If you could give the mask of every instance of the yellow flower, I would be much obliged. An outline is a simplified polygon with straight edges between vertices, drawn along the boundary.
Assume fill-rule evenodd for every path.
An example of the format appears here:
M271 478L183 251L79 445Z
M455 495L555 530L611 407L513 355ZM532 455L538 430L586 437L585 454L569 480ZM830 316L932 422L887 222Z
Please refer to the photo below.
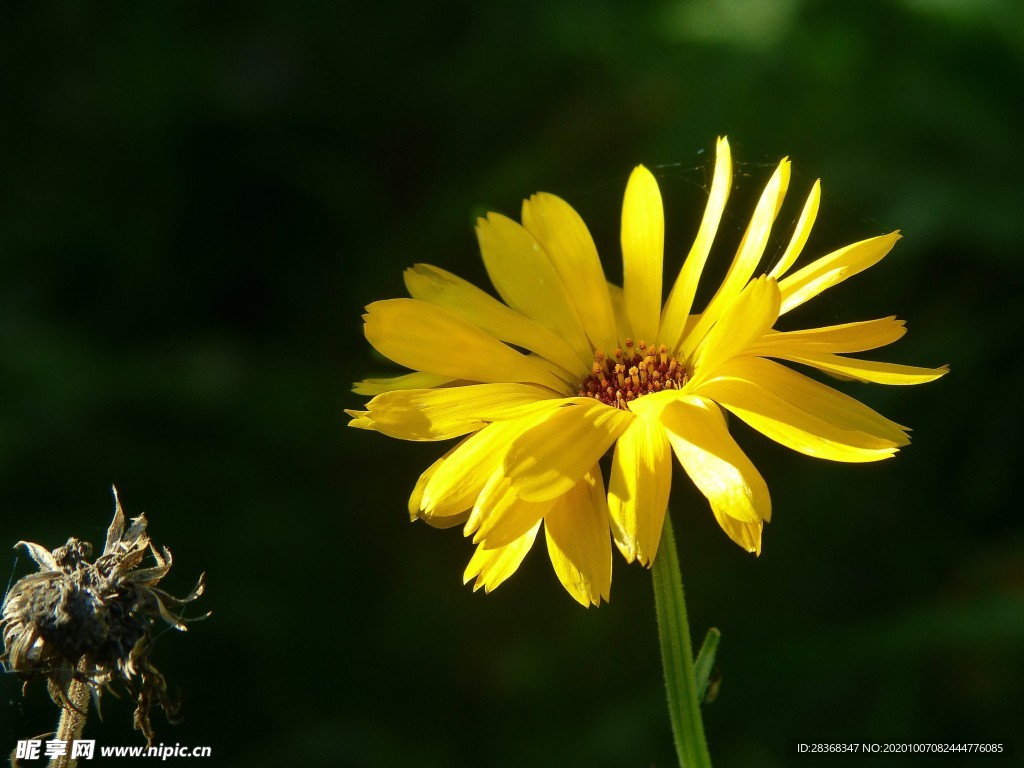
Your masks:
M819 211L820 185L815 182L785 252L767 273L754 277L788 186L790 163L783 160L766 186L723 282L701 313L692 311L695 291L733 184L729 142L721 138L707 207L694 242L663 305L664 212L658 184L647 169L638 165L627 183L622 214L623 288L607 282L593 241L581 217L562 199L542 192L523 202L521 224L494 212L478 220L476 230L486 270L502 302L444 269L419 263L404 273L410 298L375 302L366 308L364 335L381 354L414 372L393 379L359 381L353 391L374 396L363 411L349 411L352 426L407 440L463 439L421 475L408 504L411 517L441 528L462 524L477 546L464 577L490 592L516 571L543 526L553 570L572 597L585 606L609 599L612 564L611 538L628 561L650 566L656 554L669 496L674 454L706 499L724 532L746 550L760 553L762 525L771 518L770 498L764 479L729 434L723 408L780 444L811 456L850 463L886 459L909 442L905 429L857 401L774 360L812 367L839 377L884 384L916 384L935 380L947 371L845 357L889 344L904 335L904 323L894 317L795 331L773 330L778 317L880 261L900 238L896 232L848 245L791 273ZM614 445L607 491L598 460Z

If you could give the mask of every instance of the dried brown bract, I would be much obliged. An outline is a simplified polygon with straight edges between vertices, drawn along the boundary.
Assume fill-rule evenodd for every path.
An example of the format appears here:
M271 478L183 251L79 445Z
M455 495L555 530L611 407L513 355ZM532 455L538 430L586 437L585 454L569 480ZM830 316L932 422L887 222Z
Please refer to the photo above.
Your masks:
M4 651L0 659L26 683L35 678L45 678L52 699L64 711L82 712L83 707L69 700L68 690L85 685L98 708L102 692L119 683L137 703L133 722L151 744L154 736L149 715L155 701L164 710L169 722L179 721L179 702L169 694L164 676L151 664L152 632L158 618L177 629L187 630L181 611L184 605L198 598L204 590L203 574L187 597L177 599L156 586L172 567L171 551L155 549L146 531L146 516L133 517L128 526L115 490L115 514L107 532L103 553L91 563L92 546L73 537L52 552L35 543L20 541L40 569L15 583L4 600L0 622ZM139 568L148 552L152 555L155 566Z

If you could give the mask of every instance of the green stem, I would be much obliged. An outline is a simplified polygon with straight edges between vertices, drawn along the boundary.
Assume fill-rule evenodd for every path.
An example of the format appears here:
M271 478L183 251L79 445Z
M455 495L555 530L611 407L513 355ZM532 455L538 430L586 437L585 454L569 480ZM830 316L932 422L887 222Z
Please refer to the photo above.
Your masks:
M666 513L661 540L652 570L659 635L670 714L678 759L681 768L710 768L711 764L702 723L695 676L691 642L677 552L670 516Z

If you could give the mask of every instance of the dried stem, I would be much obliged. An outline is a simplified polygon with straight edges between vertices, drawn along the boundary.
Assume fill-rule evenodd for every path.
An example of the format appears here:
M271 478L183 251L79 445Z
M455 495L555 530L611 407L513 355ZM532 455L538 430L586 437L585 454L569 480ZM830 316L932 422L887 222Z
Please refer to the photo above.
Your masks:
M72 742L82 736L86 721L90 697L90 690L87 682L76 675L71 677L70 682L62 691L62 698L66 701L62 707L55 738L65 742L67 746L65 754L52 758L47 768L76 768L78 760L71 758ZM76 672L83 676L87 668L86 659L83 655L76 668Z

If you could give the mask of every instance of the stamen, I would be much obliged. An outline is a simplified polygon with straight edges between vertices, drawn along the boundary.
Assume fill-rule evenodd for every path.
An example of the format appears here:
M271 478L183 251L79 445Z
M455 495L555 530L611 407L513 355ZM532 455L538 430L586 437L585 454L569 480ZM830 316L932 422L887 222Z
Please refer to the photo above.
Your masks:
M593 398L613 407L627 409L628 403L647 394L684 387L693 372L688 364L671 356L665 345L648 345L642 340L635 347L632 339L626 338L624 348L615 349L614 359L610 358L602 351L596 351L590 373L580 384L579 395Z

